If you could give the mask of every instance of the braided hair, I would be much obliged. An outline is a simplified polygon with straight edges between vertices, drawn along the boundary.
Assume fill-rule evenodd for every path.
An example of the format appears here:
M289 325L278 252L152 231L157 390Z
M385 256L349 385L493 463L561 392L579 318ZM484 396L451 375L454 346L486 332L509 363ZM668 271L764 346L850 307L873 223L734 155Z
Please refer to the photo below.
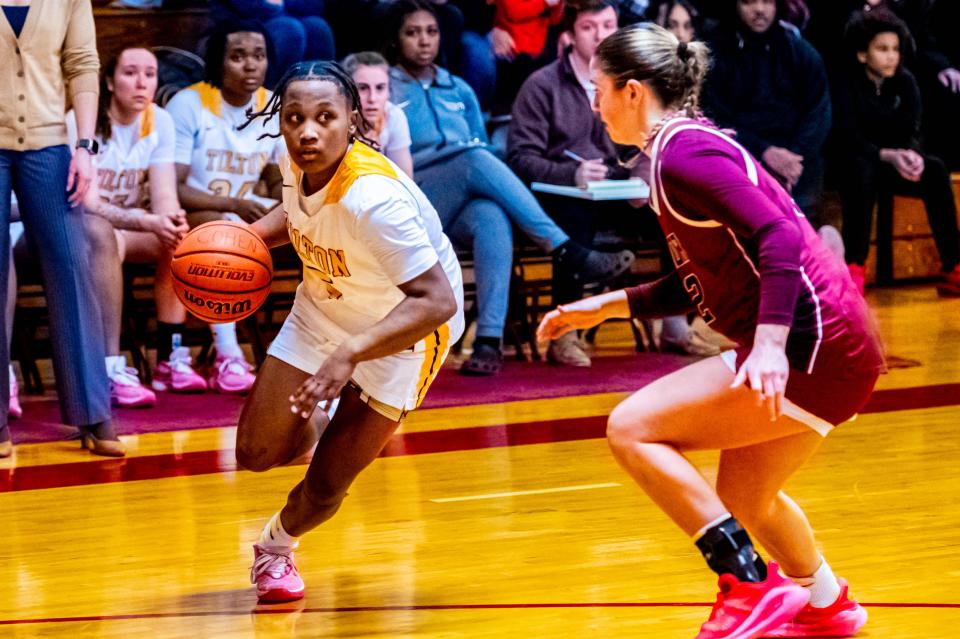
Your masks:
M262 110L258 111L248 109L246 122L238 127L240 131L262 116L268 122L281 111L286 91L290 84L297 81L314 80L328 81L334 83L347 101L348 109L356 114L354 118L355 132L351 134L351 142L358 139L369 146L379 150L379 144L366 136L364 132L370 130L372 124L363 116L359 91L350 74L336 61L305 61L292 64L279 80L273 94ZM279 126L278 133L265 133L259 137L280 137Z

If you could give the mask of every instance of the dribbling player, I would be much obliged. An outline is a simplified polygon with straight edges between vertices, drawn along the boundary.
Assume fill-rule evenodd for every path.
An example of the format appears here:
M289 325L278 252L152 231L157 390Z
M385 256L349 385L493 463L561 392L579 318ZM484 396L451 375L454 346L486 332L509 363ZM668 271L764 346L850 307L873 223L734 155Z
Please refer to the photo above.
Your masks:
M255 546L251 578L263 603L302 599L305 587L293 560L299 537L334 516L355 477L376 458L407 412L418 407L449 349L463 332L463 296L460 266L433 207L414 183L397 166L362 141L363 122L358 91L351 77L335 62L306 62L293 65L280 81L273 97L259 116L278 116L291 161L283 163L283 203L251 226L271 246L292 242L305 268L292 311L272 345L241 415L237 436L237 463L257 472L290 462L317 445L304 479L291 490L285 506L270 519ZM320 439L308 420L319 402L339 397L339 407Z

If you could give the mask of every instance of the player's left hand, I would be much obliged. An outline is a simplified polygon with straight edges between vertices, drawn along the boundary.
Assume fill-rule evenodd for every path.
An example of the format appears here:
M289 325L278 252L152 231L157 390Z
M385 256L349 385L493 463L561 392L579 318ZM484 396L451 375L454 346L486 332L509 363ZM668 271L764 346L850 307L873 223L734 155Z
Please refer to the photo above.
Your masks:
M789 373L789 362L785 353L786 338L789 333L789 327L769 324L762 324L757 327L754 345L749 355L737 372L731 388L737 388L747 382L756 396L757 406L767 406L771 421L776 421L782 414L782 405Z
M339 395L355 369L355 364L339 349L331 354L317 372L303 383L294 394L288 398L291 404L291 412L300 414L302 418L307 419L315 411L318 403L325 400L331 401Z

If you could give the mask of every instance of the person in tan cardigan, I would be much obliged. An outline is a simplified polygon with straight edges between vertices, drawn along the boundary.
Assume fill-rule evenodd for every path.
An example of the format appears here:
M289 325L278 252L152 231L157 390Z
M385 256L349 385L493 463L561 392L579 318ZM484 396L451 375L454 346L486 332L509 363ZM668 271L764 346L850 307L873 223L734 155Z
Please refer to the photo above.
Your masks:
M11 192L16 194L25 229L40 261L50 317L53 361L63 422L78 427L84 447L99 455L122 456L125 451L112 428L109 387L104 364L105 349L102 334L88 318L99 316L97 301L89 285L88 247L83 222L84 209L80 205L95 175L93 157L97 152L94 132L97 107L99 62L90 0L0 0L0 58L4 64L0 76L0 255L9 255L9 232ZM4 325L0 329L0 396L9 406L9 339ZM68 93L76 115L78 138L75 154L68 146L65 107ZM8 456L13 450L5 410L0 411L0 456ZM9 273L8 261L0 258L0 290L6 290Z

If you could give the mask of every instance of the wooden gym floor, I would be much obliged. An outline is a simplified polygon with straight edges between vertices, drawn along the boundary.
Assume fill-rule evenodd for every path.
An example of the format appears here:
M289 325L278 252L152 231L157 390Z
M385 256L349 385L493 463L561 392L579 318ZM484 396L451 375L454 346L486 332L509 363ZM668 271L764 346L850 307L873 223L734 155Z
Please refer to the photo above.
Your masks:
M127 438L131 463L144 480L115 482L108 461L82 455L64 442L19 446L16 459L0 461L0 473L23 480L0 484L0 637L486 637L689 638L708 614L715 583L694 548L616 467L602 439L590 438L621 394L600 395L431 410L414 415L384 456L360 477L337 517L304 538L298 560L309 592L300 605L258 606L247 581L252 541L305 469L294 466L259 475L233 470L233 428L166 433ZM818 456L789 483L789 492L808 510L831 565L851 582L853 594L869 607L870 620L861 637L920 639L960 637L960 300L938 300L931 285L869 292L891 354L922 365L894 369L880 381L885 400L828 438ZM623 351L627 337L614 328L600 332L601 351ZM542 422L538 436L526 438L510 424ZM716 455L695 455L694 459L710 476ZM574 430L548 427L561 418Z

